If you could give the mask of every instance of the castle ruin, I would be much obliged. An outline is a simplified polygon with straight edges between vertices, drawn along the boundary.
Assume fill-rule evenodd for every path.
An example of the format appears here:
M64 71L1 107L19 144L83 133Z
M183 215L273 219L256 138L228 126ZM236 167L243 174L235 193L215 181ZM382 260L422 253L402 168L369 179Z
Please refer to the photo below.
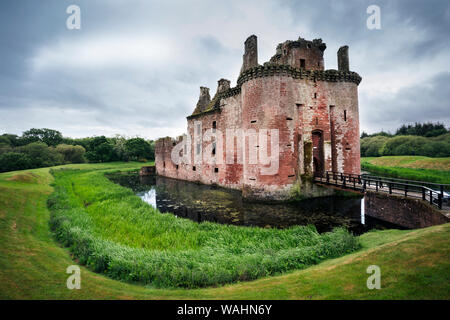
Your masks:
M323 55L327 45L320 39L310 41L300 38L295 41L286 41L277 46L275 55L261 66L258 62L257 37L252 35L245 42L242 68L235 87L230 87L230 80L219 79L217 90L212 99L208 88L201 86L199 99L192 114L187 117L187 134L174 139L168 137L157 140L155 145L156 173L163 176L242 190L244 196L250 198L284 200L303 192L305 197L323 195L311 182L312 175L322 175L326 170L351 174L360 174L359 116L358 105L358 86L362 77L349 69L348 46L341 47L337 53L338 70L325 70ZM268 144L277 143L277 170L268 174L266 168L269 164L249 161L249 156L265 144L258 132L269 132ZM228 152L233 151L233 157L217 151L219 144ZM173 160L174 153L183 157L184 162L176 164ZM277 130L277 140L270 138L272 130ZM198 139L207 132L213 133L206 139ZM207 155L213 160L206 162L200 160ZM245 132L230 137L229 132ZM254 140L249 134L256 133Z

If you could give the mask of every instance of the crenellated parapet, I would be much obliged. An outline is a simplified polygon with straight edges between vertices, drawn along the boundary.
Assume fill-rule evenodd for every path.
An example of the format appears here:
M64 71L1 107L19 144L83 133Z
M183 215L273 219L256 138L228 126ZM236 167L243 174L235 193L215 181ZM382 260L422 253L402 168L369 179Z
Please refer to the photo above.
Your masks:
M260 66L249 69L241 74L237 81L238 86L240 86L245 82L257 78L275 76L290 76L296 79L305 79L315 81L342 82L352 82L358 85L362 79L358 73L350 71L341 71L332 69L326 70L306 70L292 67L288 65L276 65L267 63L262 66Z

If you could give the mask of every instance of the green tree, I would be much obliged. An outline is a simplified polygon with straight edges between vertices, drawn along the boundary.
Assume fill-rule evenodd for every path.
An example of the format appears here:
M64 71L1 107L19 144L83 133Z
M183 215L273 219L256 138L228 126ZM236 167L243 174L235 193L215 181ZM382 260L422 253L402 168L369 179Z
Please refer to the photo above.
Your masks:
M32 163L31 159L28 155L21 153L13 152L9 152L1 155L0 156L0 172L12 171L17 170L21 170L25 169L32 168Z
M381 136L376 136L368 137L361 139L360 143L361 151L361 156L366 157L377 157L382 155L382 151L385 144L390 138L386 136L383 136L379 135Z
M49 146L55 146L59 144L63 141L63 138L61 132L54 130L45 128L41 129L31 128L33 129L28 130L23 133L22 137L27 143L38 142L43 142Z
M114 148L113 146L114 151L117 156L118 160L125 161L129 161L130 157L130 155L126 146L127 139L122 136L118 135L113 139L114 143Z
M54 147L48 147L45 143L41 142L35 142L27 145L16 148L15 151L28 155L30 157L32 166L30 166L34 168L39 167L45 167L63 164L64 162L64 157L59 153L58 153Z
M85 156L91 162L105 162L112 161L116 157L114 152L113 145L109 143L105 136L98 136L100 137L95 137L88 141L88 151Z
M131 158L135 159L136 160L144 158L145 159L150 159L151 157L151 147L149 143L142 138L133 138L126 141L125 146L126 149Z
M63 155L65 164L66 163L83 163L86 161L85 160L84 156L86 151L83 146L78 145L72 146L74 145L61 144L56 147L56 151Z

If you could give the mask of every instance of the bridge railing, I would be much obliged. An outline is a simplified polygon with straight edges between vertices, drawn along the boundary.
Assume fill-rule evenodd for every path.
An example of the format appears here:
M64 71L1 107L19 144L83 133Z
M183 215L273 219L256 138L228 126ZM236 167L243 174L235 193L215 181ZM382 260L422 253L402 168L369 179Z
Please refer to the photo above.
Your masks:
M378 178L382 180L382 181L389 182L389 181L393 182L397 182L409 184L419 184L423 186L425 186L431 189L437 190L443 194L444 196L444 192L449 192L450 190L450 184L444 184L428 182L424 181L410 180L397 178L385 177L374 176L369 174L362 174L363 177L374 179Z
M439 184L431 184L438 186L438 190L428 187L429 184L425 182L397 179L393 179L385 177L380 177L367 175L347 174L340 172L327 171L322 175L315 175L315 180L327 184L361 191L372 190L379 192L385 192L391 194L404 195L405 197L418 198L428 202L432 205L436 205L440 210L442 207L444 196L444 189L449 185Z

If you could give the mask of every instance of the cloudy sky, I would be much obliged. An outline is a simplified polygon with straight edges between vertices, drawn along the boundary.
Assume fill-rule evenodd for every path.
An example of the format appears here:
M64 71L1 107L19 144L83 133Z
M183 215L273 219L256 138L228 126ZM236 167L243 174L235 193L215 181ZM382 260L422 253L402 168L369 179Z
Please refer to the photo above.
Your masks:
M1 0L0 5L0 134L5 132L19 134L32 127L45 127L59 130L66 136L77 137L120 134L150 138L180 135L186 128L186 116L192 112L199 96L199 86L209 86L213 95L217 86L217 80L223 77L231 80L234 87L242 63L243 43L250 34L258 35L259 63L263 63L273 55L277 44L286 40L322 38L327 45L325 64L326 69L337 69L336 52L341 45L350 45L350 67L364 78L359 87L359 100L361 129L369 133L381 130L394 130L403 123L418 121L438 121L450 124L450 1L443 1L312 0L205 1L197 0L162 1L136 0ZM381 7L381 30L368 30L366 8L373 3ZM68 30L66 8L73 3L81 8L81 30Z

